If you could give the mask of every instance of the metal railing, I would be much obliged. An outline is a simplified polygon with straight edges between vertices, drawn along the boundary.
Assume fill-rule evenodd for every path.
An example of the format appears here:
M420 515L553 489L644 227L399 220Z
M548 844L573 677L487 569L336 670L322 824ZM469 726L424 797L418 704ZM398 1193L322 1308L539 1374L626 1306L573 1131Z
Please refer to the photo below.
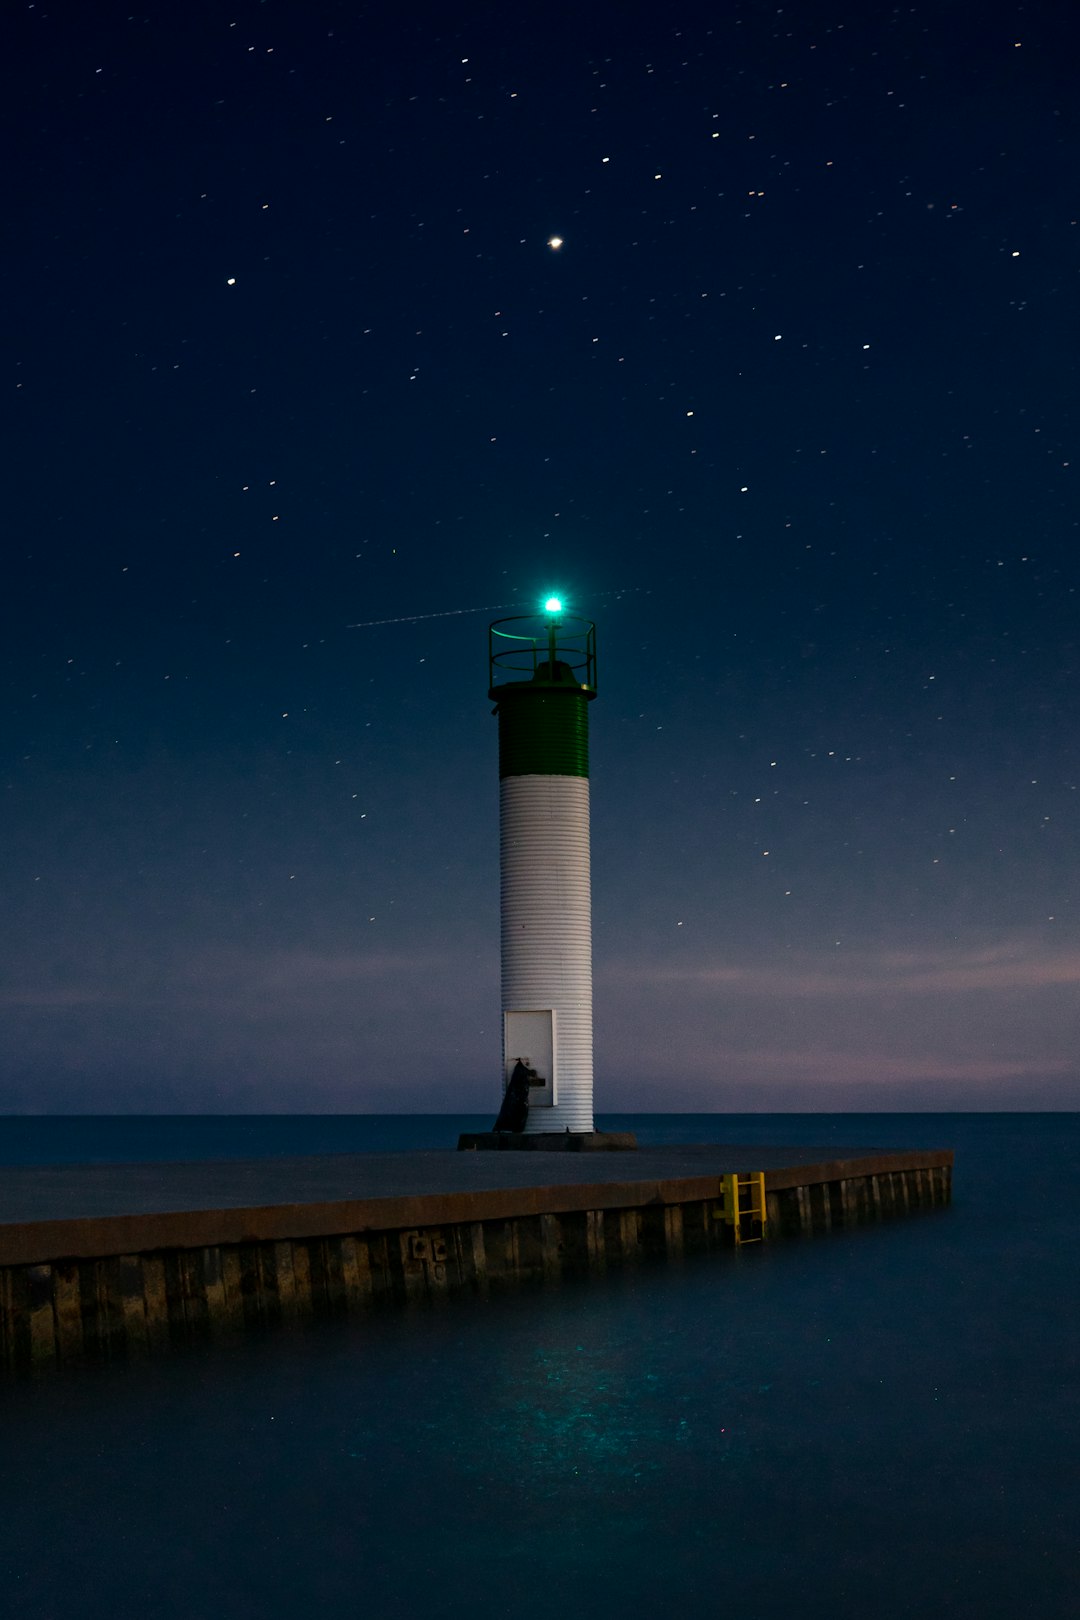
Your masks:
M496 621L489 626L489 685L492 689L508 683L549 679L552 684L566 685L566 677L556 673L557 665L565 666L580 689L596 691L596 635L594 622L576 616L535 614L516 616Z

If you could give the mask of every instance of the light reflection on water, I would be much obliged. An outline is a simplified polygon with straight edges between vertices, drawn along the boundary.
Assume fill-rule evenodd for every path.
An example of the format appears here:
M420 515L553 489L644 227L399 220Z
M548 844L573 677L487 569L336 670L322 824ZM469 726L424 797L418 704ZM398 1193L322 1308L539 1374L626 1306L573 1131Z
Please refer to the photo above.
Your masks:
M94 1620L121 1612L167 1617L404 1616L694 1616L738 1606L768 1616L1055 1616L1071 1614L1080 1386L1075 1362L1077 1217L1063 1194L1047 1202L1036 1225L1009 1218L1001 1189L1022 1181L1075 1186L1077 1119L1060 1115L845 1121L846 1140L957 1146L957 1206L885 1227L503 1296L331 1325L131 1368L94 1370L0 1395L0 1509L4 1614Z

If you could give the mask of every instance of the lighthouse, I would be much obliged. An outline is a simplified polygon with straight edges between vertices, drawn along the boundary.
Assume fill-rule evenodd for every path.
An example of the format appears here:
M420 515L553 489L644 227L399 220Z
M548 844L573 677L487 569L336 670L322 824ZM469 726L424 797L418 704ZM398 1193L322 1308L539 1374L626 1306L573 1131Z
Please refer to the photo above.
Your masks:
M503 1093L520 1062L528 1072L529 1110L523 1134L594 1133L589 746L589 707L596 695L596 640L594 623L565 613L560 598L550 597L541 613L499 620L489 627L489 694L498 717L500 806L501 950Z

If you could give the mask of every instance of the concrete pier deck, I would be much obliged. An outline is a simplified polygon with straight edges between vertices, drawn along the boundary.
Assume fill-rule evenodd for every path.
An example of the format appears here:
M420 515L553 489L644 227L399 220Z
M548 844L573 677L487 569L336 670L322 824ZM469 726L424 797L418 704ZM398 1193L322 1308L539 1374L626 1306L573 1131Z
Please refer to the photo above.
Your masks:
M0 1369L127 1353L224 1327L243 1327L305 1315L346 1314L381 1299L408 1299L578 1271L597 1271L650 1254L670 1257L733 1245L734 1235L722 1220L722 1177L733 1173L764 1172L768 1237L824 1231L950 1202L953 1155L948 1150L844 1150L719 1144L657 1147L611 1154L408 1152L239 1161L0 1168Z

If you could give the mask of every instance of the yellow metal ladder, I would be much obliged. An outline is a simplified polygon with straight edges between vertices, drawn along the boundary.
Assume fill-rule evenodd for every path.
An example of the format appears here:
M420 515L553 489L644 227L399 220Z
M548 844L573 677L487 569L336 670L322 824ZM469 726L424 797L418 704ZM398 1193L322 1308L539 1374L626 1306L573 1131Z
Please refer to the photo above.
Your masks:
M763 1240L766 1228L765 1177L762 1171L740 1174L727 1174L722 1177L723 1203L723 1219L733 1230L736 1245Z

